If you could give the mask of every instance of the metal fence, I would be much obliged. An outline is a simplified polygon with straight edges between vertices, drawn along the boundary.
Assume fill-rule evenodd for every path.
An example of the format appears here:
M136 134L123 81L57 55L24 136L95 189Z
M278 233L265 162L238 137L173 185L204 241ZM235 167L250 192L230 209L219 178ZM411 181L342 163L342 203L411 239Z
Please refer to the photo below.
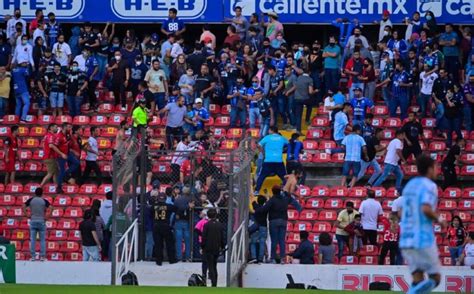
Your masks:
M255 154L255 143L252 138L244 139L228 150L214 149L212 143L204 148L196 142L191 142L185 151L165 150L156 148L159 143L146 137L146 132L143 128L138 136L132 138L119 150L114 154L113 165L114 216L112 226L112 245L122 236L124 229L123 215L128 216L129 223L138 218L139 233L138 252L138 260L144 260L146 238L144 213L139 213L141 204L146 203L145 194L159 181L160 192L170 194L175 186L179 186L183 194L187 194L196 205L189 218L191 259L195 261L201 261L199 250L199 237L194 229L196 224L200 219L202 210L209 209L211 205L217 207L219 221L226 223L227 250L224 255L227 266L227 286L239 286L239 278L246 260L248 249L248 231L249 199L252 191L251 172L252 164ZM116 277L116 264L117 257L112 252L113 270L112 278L114 284Z

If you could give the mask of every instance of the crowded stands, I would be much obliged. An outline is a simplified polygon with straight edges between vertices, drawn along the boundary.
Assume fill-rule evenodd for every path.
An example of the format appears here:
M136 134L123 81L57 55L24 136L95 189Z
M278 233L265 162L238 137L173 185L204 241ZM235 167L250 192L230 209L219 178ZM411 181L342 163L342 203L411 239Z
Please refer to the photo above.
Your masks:
M132 29L120 30L114 23L74 26L71 31L57 21L53 12L38 10L32 23L24 22L19 9L4 21L0 43L0 169L5 176L0 188L0 217L3 236L17 246L17 260L41 260L96 261L110 258L112 159L146 131L147 148L159 156L149 156L146 163L147 207L146 259L162 263L164 239L170 263L200 258L197 248L191 253L190 237L210 208L221 208L220 220L229 200L228 187L222 187L227 157L221 154L235 150L244 139L260 142L254 177L255 190L252 201L249 262L289 263L298 260L302 263L380 264L404 264L397 245L398 231L397 201L406 179L417 175L415 157L426 152L437 161L439 173L439 212L450 225L447 229L435 227L443 265L468 264L464 247L473 231L474 183L474 41L470 27L437 24L432 12L422 16L417 11L401 25L392 25L389 11L385 10L376 24L361 24L357 20L337 19L332 24L334 34L325 39L303 41L287 34L277 14L242 16L240 7L235 7L235 16L228 20L225 39L215 37L210 25L204 24L200 35L189 33L177 10L172 8L160 31L151 25L145 34L138 34ZM174 231L153 232L153 209L160 198L175 209ZM309 176L310 171L330 171L341 177L336 185L322 185ZM129 203L122 203L123 224L130 222L131 210ZM192 152L200 152L198 165L189 159ZM368 34L368 28L377 26L379 34ZM129 194L131 186L125 185L119 189ZM43 222L44 226L29 226L32 221ZM33 196L43 198L45 202L28 200ZM272 241L268 249L265 242L269 235ZM274 210L281 204L285 212ZM40 213L31 203L41 206Z

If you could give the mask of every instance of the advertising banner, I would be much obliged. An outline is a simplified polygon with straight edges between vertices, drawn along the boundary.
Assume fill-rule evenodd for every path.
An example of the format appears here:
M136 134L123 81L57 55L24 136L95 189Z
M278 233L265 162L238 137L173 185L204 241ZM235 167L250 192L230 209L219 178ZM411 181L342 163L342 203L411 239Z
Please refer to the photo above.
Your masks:
M58 19L69 22L130 22L134 23L141 22L151 23L160 22L167 18L169 8L173 7L179 10L178 16L190 23L221 23L225 17L232 17L234 6L242 6L244 15L249 16L253 13L265 13L273 11L279 14L282 23L303 23L308 24L329 23L338 18L358 19L363 23L370 23L381 18L384 9L390 10L392 22L399 23L406 17L410 17L414 11L419 11L423 14L430 9L435 15L439 23L473 23L474 1L470 0L0 0L0 17L8 14L12 15L15 7L21 8L23 17L28 20L34 18L36 9L42 9L46 12L54 12Z

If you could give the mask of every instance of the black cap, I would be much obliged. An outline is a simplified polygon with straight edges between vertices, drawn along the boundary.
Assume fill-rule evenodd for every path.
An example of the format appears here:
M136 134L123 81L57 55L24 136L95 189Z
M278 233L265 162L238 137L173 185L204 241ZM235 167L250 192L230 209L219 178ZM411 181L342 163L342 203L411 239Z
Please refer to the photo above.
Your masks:
M91 22L88 21L84 23L84 26L87 27L92 27L92 26Z

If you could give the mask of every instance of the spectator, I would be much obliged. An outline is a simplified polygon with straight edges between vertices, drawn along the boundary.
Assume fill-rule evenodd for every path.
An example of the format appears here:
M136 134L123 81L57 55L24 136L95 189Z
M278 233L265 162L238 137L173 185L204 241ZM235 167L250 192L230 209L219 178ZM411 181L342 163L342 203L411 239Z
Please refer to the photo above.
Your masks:
M295 86L297 78L295 74L293 74L292 67L286 66L284 70L283 83L284 81L284 88L282 92L283 98L287 100L287 107L288 111L287 111L289 118L289 124L286 128L291 130L296 129L297 122L296 111L295 94L296 86Z
M5 37L11 41L16 39L17 28L17 24L20 23L21 24L21 28L19 32L22 35L26 35L26 30L27 24L25 20L21 18L21 11L19 8L15 8L13 16L13 18L9 19L7 23L7 36Z
M67 88L66 93L66 100L68 105L69 113L73 118L81 114L81 107L83 99L84 94L88 86L88 81L86 75L79 69L78 62L74 61L67 75L67 79L66 84Z
M135 58L133 65L130 68L130 84L129 88L132 93L132 97L136 97L139 92L139 86L140 82L144 81L145 76L148 70L148 68L143 62L143 58L141 55L137 55Z
M157 56L160 56L160 50L159 37L157 33L153 33L152 35L151 33L150 41L146 43L145 48L143 51L144 60L147 67L151 66L153 60L157 58Z
M29 30L29 34L32 35L34 31L38 28L39 23L42 23L44 18L43 10L41 9L36 9L35 14L35 19L32 20L30 24Z
M349 233L344 229L354 221L356 215L360 213L354 209L354 203L351 201L346 201L346 208L339 213L337 219L335 223L336 229L336 238L338 246L338 261L342 258L344 250L344 244L349 248Z
M390 250L390 265L396 265L396 259L400 252L400 250L398 246L400 229L398 222L399 222L398 218L395 214L391 214L387 222L385 218L382 218L385 220L384 224L383 243L379 258L378 265L385 265L385 257Z
M97 33L93 32L92 26L90 22L85 22L83 31L82 32L79 39L79 44L81 48L88 48L93 52L97 48L100 46Z
M310 68L306 67L302 70L305 71L299 75L296 80L294 85L295 87L295 93L294 97L295 101L295 109L294 113L296 117L296 127L298 132L301 132L302 126L302 121L301 123L303 112L303 107L306 103L306 124L310 124L309 120L311 112L311 107L307 106L312 104L310 100L314 94L318 93L319 89L314 88L313 81L309 74L309 69Z
M417 102L420 107L420 112L424 118L427 114L428 109L427 105L433 93L433 86L435 82L438 78L437 72L431 72L428 64L424 64L424 71L420 75L420 93Z
M408 121L403 125L402 130L405 135L405 144L403 144L403 158L408 160L412 153L415 159L422 153L420 141L423 137L423 129L421 124L416 117L416 113L410 112L408 116Z
M264 196L258 195L257 200L252 203L255 214L255 219L256 231L251 234L250 248L251 259L249 263L257 262L258 263L262 263L264 260L267 236L268 236L267 219L267 212L257 212L258 209L262 208L265 204L267 200ZM257 252L257 245L258 247L258 255Z
M336 43L336 38L333 36L329 36L329 45L325 47L323 53L322 57L324 58L324 67L325 87L328 89L333 89L338 87L339 85L340 69L341 49Z
M83 249L83 261L89 261L91 260L96 262L100 260L100 251L102 250L100 241L98 235L95 222L95 217L92 210L89 209L84 212L83 220L79 226L79 230L81 234L82 245Z
M168 36L172 34L177 35L181 35L187 30L183 21L177 17L178 11L174 8L170 8L168 11L168 19L163 22L162 26L161 31L163 34Z
M184 136L183 126L185 121L186 109L184 106L185 102L183 96L180 96L175 103L169 103L157 113L160 115L168 112L166 123L166 134L168 150L169 149L173 148L175 138L180 139Z
M406 59L408 51L408 46L406 42L399 33L398 30L393 30L392 33L392 38L389 39L387 43L388 48L394 52L395 54L399 55L401 59Z
M5 139L5 148L4 152L5 164L5 176L4 185L6 186L10 183L15 183L16 167L15 167L18 157L19 139L18 141L19 127L15 125L10 128L10 136Z
M209 110L210 101L211 99L211 95L216 86L215 80L209 72L209 66L206 64L202 64L200 70L200 74L197 75L195 79L196 81L194 87L194 93L195 97L203 98L203 104L205 109Z
M100 215L99 211L101 206L101 201L97 199L94 199L92 203L91 210L94 219L96 220L94 221L96 228L97 236L101 244L101 247L104 242L104 235L105 225L104 221Z
M466 237L467 235L461 219L459 216L454 216L451 221L451 223L448 229L447 236L449 243L449 250L451 258L451 262L453 266L458 263L462 254L464 247L466 244Z
M53 43L51 46L52 50L52 54L53 54L55 59L61 66L63 70L68 68L68 67L72 60L72 54L70 46L66 43L65 42L65 38L64 34L59 34L57 37L57 42Z
M383 137L383 129L377 128L375 132L374 136L369 136L365 138L367 153L368 160L362 159L361 162L361 166L360 171L358 175L357 181L361 179L365 175L368 168L372 167L374 171L367 183L367 187L371 187L377 179L382 173L382 170L376 158L377 154L386 150L386 146L381 146L381 141Z
M30 261L36 261L36 243L37 235L39 235L40 243L40 261L46 261L46 227L45 218L49 215L49 211L50 203L46 200L42 198L43 193L43 189L39 187L35 189L35 195L27 200L23 209L24 211L24 215L27 216L27 210L29 207L30 213L30 220L29 224L30 228L30 249L31 257Z
M384 164L384 169L382 174L377 180L374 184L374 187L379 187L392 172L396 177L396 188L399 193L401 192L401 186L403 178L403 172L399 165L399 161L401 160L402 164L406 164L406 160L403 156L402 149L403 151L403 141L405 137L405 134L403 130L397 130L396 136L389 144L387 148L387 153L385 157Z
M49 98L50 104L52 109L53 117L62 116L64 104L64 97L66 89L67 76L61 72L61 67L59 63L56 63L54 67L54 71L48 75L48 80L50 91Z
M364 67L364 61L360 55L360 51L354 51L351 58L347 61L344 70L345 75L349 75L348 86L350 85L350 99L354 99L355 89L358 88L363 92L364 85L362 80L358 78L362 76Z
M473 121L474 123L474 73L470 74L468 79L463 89L464 91L464 98L465 96L463 113L464 119L464 124L467 130L471 130L474 126Z
M100 185L102 181L102 175L99 167L97 163L99 152L98 145L96 137L100 136L100 129L94 126L90 130L91 135L88 139L86 147L86 164L82 179L81 178L81 183L85 183L88 179L91 171L95 171L94 172L97 178L98 185Z
M121 103L121 110L124 111L126 110L126 101L125 90L128 85L130 77L130 70L127 61L122 59L122 55L120 51L115 51L113 59L109 63L107 68L107 72L112 75L112 90L114 94L115 102L116 107ZM145 81L149 81L146 77ZM155 66L152 67L155 68Z
M373 101L367 98L362 96L363 92L362 88L360 87L355 87L353 90L354 94L354 98L351 99L351 105L353 109L353 116L352 125L354 126L359 125L360 127L363 123L366 114L367 108L372 109L374 106Z
M277 35L279 32L284 33L284 29L283 26L278 20L279 17L277 13L273 12L269 12L266 14L268 17L268 22L264 23L262 18L261 26L266 28L265 38L268 38L270 42L274 39L275 39Z
M47 42L47 46L50 48L54 47L53 46L56 42L58 38L58 36L62 31L60 26L56 19L55 13L51 12L48 15L49 22L45 24L45 33Z
M352 170L352 179L348 187L354 187L361 168L361 157L368 162L367 149L366 144L363 138L360 136L361 132L361 128L359 125L355 125L352 129L352 133L347 136L342 140L341 145L345 150L345 157L344 161L342 177L341 182L341 186L346 186L347 182L347 177L351 175Z
M68 164L68 170L66 170L66 181L71 182L72 179L74 184L79 177L81 172L80 167L81 146L82 141L78 132L80 128L79 126L73 126L70 135L69 145Z
M345 129L352 130L352 128L349 124L349 120L348 115L351 111L352 107L350 103L344 103L342 110L337 112L335 116L334 122L334 126L333 137L335 142L337 146L341 146L343 140L345 136ZM326 149L326 153L342 153L343 149L337 148L332 150L330 149Z
M187 68L185 73L181 75L178 82L178 86L181 88L180 93L180 94L184 96L186 101L185 105L193 104L193 100L194 94L193 92L195 83L195 79L194 77L192 68Z
M216 219L217 217L217 213L215 209L210 209L207 214L210 220L204 225L202 233L202 250L208 266L209 270L209 277L211 281L213 287L217 287L218 276L217 267L217 260L222 251L225 247L224 228L223 224L218 222Z
M368 198L362 202L359 209L359 213L361 214L362 218L361 220L364 231L364 244L369 244L377 246L377 228L378 220L379 216L383 215L383 210L381 204L375 198L375 192L372 190L367 190L367 194Z
M226 98L230 100L231 111L230 114L231 118L230 127L237 127L237 119L240 123L240 128L245 128L246 120L246 102L247 98L246 94L248 90L243 84L243 79L240 75L237 79L236 83L228 94Z
M157 198L151 202L152 210L152 215L154 215L154 224L153 233L155 248L156 264L161 267L163 259L163 248L165 242L169 261L170 264L176 263L176 246L174 242L174 239L171 226L171 217L173 213L176 213L176 208L174 205L166 203L166 194L160 193Z
M12 54L12 50L11 45L7 42L6 41L4 35L0 35L0 67L5 67L9 69L11 68Z
M382 20L379 22L376 21L373 23L378 24L379 24L379 30L378 41L380 41L385 37L389 36L389 33L384 29L387 27L391 28L393 26L391 21L390 18L390 13L388 10L384 10L382 16Z
M160 62L157 58L152 61L152 66L148 72L147 72L144 80L148 83L149 90L153 93L155 101L154 104L152 102L152 112L154 113L156 106L160 112L166 105L166 93L168 93L168 87L167 78L165 73L160 67Z
M263 126L269 126L271 119L273 110L271 109L270 104L268 100L264 98L264 89L260 85L259 80L257 76L252 78L252 86L247 89L247 99L249 102L249 125L251 129L256 128L257 119L262 126L261 125L261 130L264 130ZM265 119L265 123L263 125L262 119ZM261 114L263 110L263 115Z
M315 253L314 246L311 241L308 240L309 235L307 231L301 231L299 232L300 238L300 243L296 250L292 253L289 253L289 256L299 260L299 264L314 264L314 255Z
M463 137L461 130L461 123L462 111L464 100L464 96L459 85L455 84L453 89L449 89L446 98L443 102L445 110L445 117L447 125L447 147L450 148L452 144L452 133L455 132L458 138Z
M183 261L183 241L184 243L184 261L191 261L190 229L189 225L194 207L194 201L184 194L180 192L180 188L176 185L173 190L175 191L177 190L179 194L174 201L174 205L176 206L176 219L174 227L175 238L176 242L177 261Z
M405 19L405 23L407 27L405 35L405 40L409 40L413 33L417 33L419 34L423 28L423 23L420 19L420 14L417 10L416 12L414 12L411 19L410 20L407 16Z
M255 195L259 195L260 189L264 181L268 176L276 174L282 181L284 186L286 181L285 178L286 173L286 169L282 157L283 153L283 149L289 142L288 140L278 133L278 128L274 126L270 128L270 134L261 139L258 146L260 150L264 152L264 160L261 171L258 176L257 183L255 189Z
M396 117L396 110L400 106L401 118L403 121L407 116L409 106L410 102L409 97L409 88L413 85L409 81L409 75L404 69L403 62L397 60L396 64L395 71L390 78L392 85L391 89L392 93L392 97L389 102L389 111L391 117Z
M331 236L328 232L324 232L319 235L318 260L318 264L333 264L334 262L335 251Z
M267 212L270 226L271 250L271 259L272 263L276 263L277 256L276 251L277 246L279 246L280 258L280 263L285 264L286 250L285 245L287 225L288 215L288 207L290 204L300 212L302 209L298 202L287 192L282 192L281 187L275 184L272 189L273 196L262 207L255 209L256 213L263 213Z
M457 184L457 180L456 165L462 165L463 161L461 159L461 151L465 148L466 142L462 137L458 137L454 146L452 146L443 161L441 166L443 173L444 178L443 187L445 189L449 187L456 186Z
M204 44L210 47L210 49L214 50L216 47L216 37L210 30L209 24L205 24L204 26L203 24L202 31L203 31L200 37L199 42Z
M370 59L366 58L364 61L364 68L362 74L362 76L358 79L364 82L364 94L370 101L374 101L374 97L376 88L376 74L374 68L374 62Z
M361 221L361 216L362 215L358 214L354 216L354 221L347 225L344 229L349 235L349 249L351 253L352 251L352 255L358 256L359 252L363 245L363 240L364 234L363 227Z
M56 193L60 194L64 193L62 189L62 185L66 174L66 163L68 163L69 153L69 147L70 133L72 129L72 125L66 122L67 123L63 123L62 127L56 135L55 140L55 144L58 148L66 157L57 157L57 163L59 170L57 177L57 186Z
M236 6L234 9L235 16L232 18L225 18L225 21L230 22L236 29L237 34L239 34L240 38L240 40L244 40L246 39L246 35L249 25L249 24L246 18L242 14L242 9L240 6Z
M64 159L67 159L67 155L62 152L58 148L56 140L56 135L58 131L57 125L53 123L48 126L48 131L45 136L43 142L43 149L44 155L43 155L45 166L46 164L47 173L41 181L40 186L42 186L49 182L52 177L54 183L57 184L57 178L56 178L58 170L57 160L58 156Z
M472 270L474 267L474 232L470 232L469 235L468 241L465 246L464 249L463 253L459 259L457 265L464 265L470 267Z
M339 29L339 42L341 46L345 47L352 33L358 24L357 20L355 18L352 22L347 18L338 18L335 20L333 20L331 24L335 27Z
M446 70L451 79L456 83L459 83L459 76L458 72L460 68L459 59L460 54L459 49L459 44L458 46L460 40L458 34L453 30L453 26L450 22L445 25L445 33L441 34L439 41L439 45L443 46L443 51L445 62Z
M292 133L291 138L288 143L286 153L287 153L286 166L288 175L289 174L293 173L293 171L303 171L304 174L304 169L301 163L300 162L300 156L303 152L303 143L297 139L301 136L299 133ZM304 181L304 175L303 177L303 183Z

